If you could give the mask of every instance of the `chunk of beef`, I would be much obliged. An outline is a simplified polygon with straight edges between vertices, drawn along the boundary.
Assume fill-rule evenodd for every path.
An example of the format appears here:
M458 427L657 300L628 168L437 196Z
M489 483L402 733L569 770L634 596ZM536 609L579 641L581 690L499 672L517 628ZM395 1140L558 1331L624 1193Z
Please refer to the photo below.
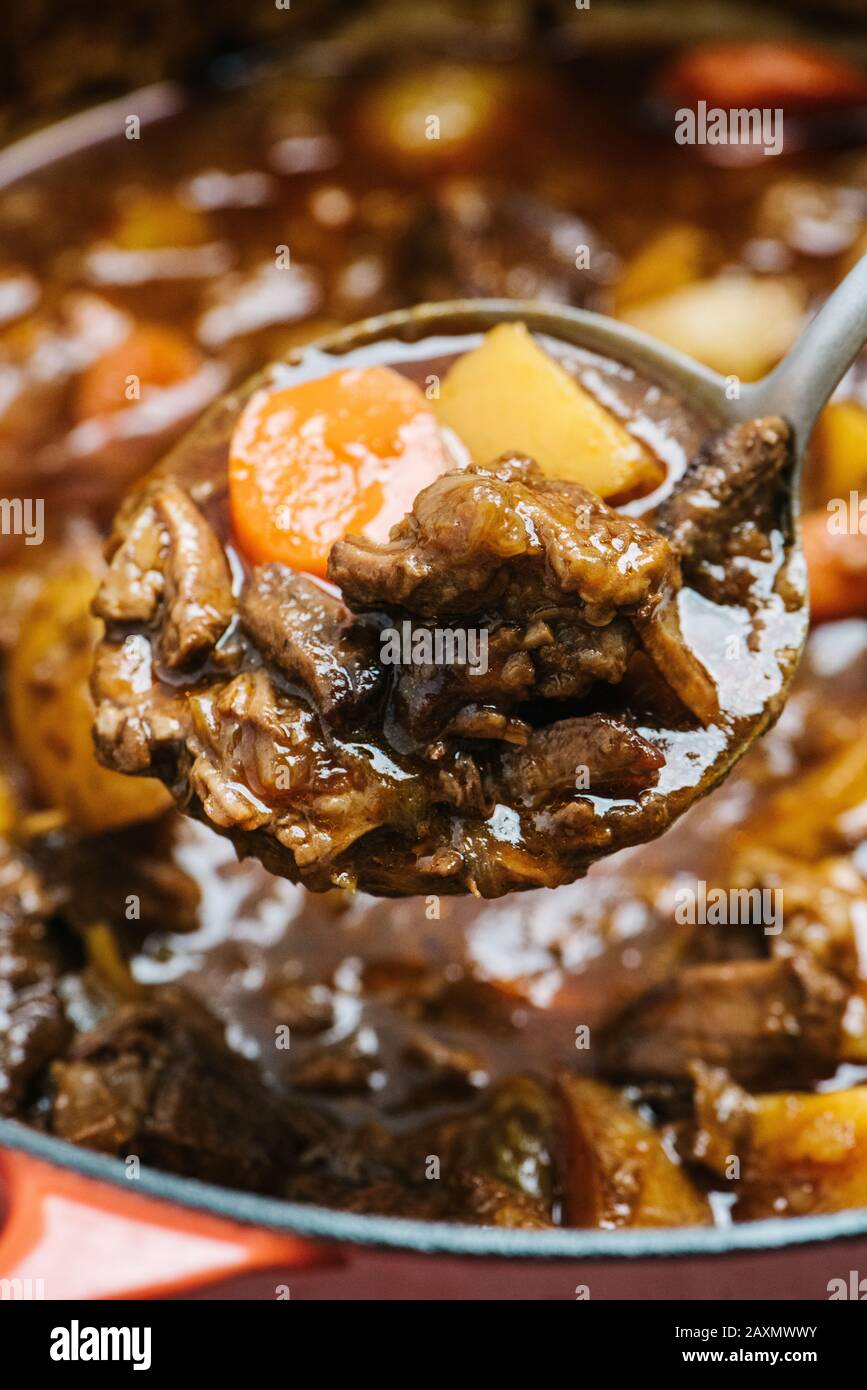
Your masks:
M397 763L374 758L363 744L336 743L324 737L316 716L300 700L278 693L264 669L241 675L215 693L208 690L190 698L195 732L189 743L194 757L189 773L190 786L210 823L224 829L248 832L266 829L291 853L300 870L329 866L360 837L384 825L417 833L424 819L419 780L405 775Z
M49 932L46 920L54 906L54 900L36 869L4 841L0 840L0 979L17 989L52 980L61 972L61 960L58 949Z
M94 602L94 613L109 623L153 623L161 609L160 658L168 668L182 668L207 657L228 626L235 610L228 561L215 533L184 488L167 480L137 512L121 521L110 544L111 563Z
M636 635L631 623L625 619L616 618L604 627L594 627L578 622L551 623L552 641L539 644L535 654L538 693L542 698L563 701L584 697L596 681L617 685L622 679L636 646Z
M710 438L691 463L673 491L656 510L653 524L685 559L692 561L719 554L728 540L735 525L748 519L758 493L772 493L790 456L791 429L782 418L771 416L740 424Z
M382 545L355 536L334 544L329 561L329 578L340 586L349 605L357 610L396 607L429 619L496 611L510 618L544 617L544 608L563 607L592 626L606 626L620 610L648 611L667 588L679 586L677 559L665 540L637 519L620 514L582 486L549 480L532 460L515 457L444 474L417 496L411 513L393 529L390 541Z
M487 1095L479 1109L392 1134L376 1122L338 1136L321 1154L318 1164L294 1173L289 1180L289 1195L302 1200L322 1202L343 1210L465 1222L469 1224L539 1229L553 1226L562 1144L562 1113L551 1087L535 1077L519 1075L507 1078ZM463 1078L476 1060L459 1049L432 1046L428 1039L420 1051L418 1038L411 1040L412 1059L453 1080ZM440 1160L439 1180L428 1179L431 1154Z
M417 1183L424 1178L428 1154L434 1153L440 1158L441 1186L446 1195L445 1208L451 1218L471 1223L537 1228L553 1225L554 1206L558 1198L563 1144L562 1113L552 1087L534 1075L510 1075L488 1093L481 1107L469 1116L451 1117L425 1126L403 1138L399 1159L403 1180Z
M531 653L526 650L520 631L512 626L503 626L490 633L484 632L485 645L480 650L484 658L474 663L406 664L398 669L395 679L395 710L401 725L416 739L432 738L460 718L466 709L488 702L503 714L530 697L534 689L535 669Z
M32 845L31 852L66 924L81 932L99 922L116 922L118 907L134 895L137 905L137 917L127 925L134 941L154 931L181 933L194 930L199 924L200 886L195 877L183 869L173 856L179 827L175 817L166 817L95 837L58 841L54 836Z
M49 934L46 919L53 905L35 871L17 855L3 847L0 853L0 1114L13 1114L26 1099L29 1088L64 1045L70 1030L56 986L62 967L61 957Z
M743 960L686 966L669 982L646 995L612 1023L604 1042L602 1060L605 1073L632 1081L653 1078L684 1080L693 1062L723 1067L742 1082L812 1079L832 1071L837 1066L843 1017L850 990L834 975L821 969L806 955L768 960Z
M308 1111L305 1118L276 1105L250 1062L229 1050L215 1019L180 990L171 990L151 1002L121 1007L102 1024L75 1039L65 1059L53 1067L55 1091L51 1122L54 1133L73 1142L111 1154L135 1154L143 1161L185 1175L253 1191L278 1192L308 1143L321 1141L329 1128Z
M0 1105L0 1114L13 1114L26 1097L28 1088L62 1049L70 1031L59 996L53 984L46 980L14 991L5 981L0 981Z
M487 182L462 180L448 183L439 194L438 207L452 278L456 277L462 293L471 296L525 298L584 305L597 293L605 268L613 265L613 258L596 233L583 220L525 192ZM576 267L576 248L584 246L590 251L587 268Z
M694 1085L692 1116L682 1127L679 1137L679 1150L691 1160L700 1164L723 1179L731 1177L731 1156L740 1154L748 1148L756 1106L754 1098L733 1080L724 1068L707 1066L702 1061L690 1065L690 1077Z
M444 475L418 495L411 512L383 545L353 537L334 545L328 573L357 611L395 607L440 622L475 618L483 630L495 613L499 625L490 638L503 650L506 635L525 656L511 690L492 667L497 704L512 703L532 681L533 694L556 700L585 695L595 679L620 682L639 638L686 705L704 722L711 722L720 712L713 681L683 640L674 603L681 579L677 557L664 540L640 521L618 513L578 484L547 479L530 459L510 458ZM429 677L406 677L411 717L436 696Z
M586 792L592 795L634 795L644 788L655 784L664 761L662 752L623 721L599 715L560 720L533 733L525 746L507 750L501 757L502 781L506 800L511 804L537 806L558 796Z
M554 1224L550 1211L542 1200L488 1174L469 1171L458 1173L449 1189L449 1201L443 1213L443 1219L454 1219L453 1212L457 1212L458 1219L466 1224L528 1230L542 1230L551 1228Z
M153 666L153 654L150 639L143 633L132 633L119 642L108 638L97 648L91 685L96 706L93 733L97 754L106 765L119 771L132 774L161 771L173 752L181 746L188 723L186 700L184 690L158 681Z
M533 698L563 701L585 696L597 681L615 684L622 679L637 642L633 626L626 619L615 619L604 627L593 627L575 620L559 622L554 617L525 625L503 624L498 627L475 638L482 651L474 663L442 664L411 664L400 668L395 681L395 704L400 723L416 738L432 737L447 730L454 735L471 724L471 711L486 704L504 713ZM471 737L504 737L516 742L514 721L502 720L502 733L466 734ZM462 629L450 629L458 638ZM417 625L411 625L413 634L420 630Z
M167 535L152 505L140 507L129 516L121 514L109 544L109 569L95 598L93 608L96 615L108 622L151 622L157 615L165 584L163 569L167 545Z
M482 818L490 816L494 808L495 800L490 785L486 788L484 774L476 759L465 749L452 750L443 763L438 763L433 799L444 801L458 810L468 812Z
M314 581L277 563L257 568L242 590L239 607L242 624L262 653L293 681L298 681L311 693L319 710L330 722L339 723L358 716L383 689L384 681L379 661L379 644L376 631L356 621L342 603Z

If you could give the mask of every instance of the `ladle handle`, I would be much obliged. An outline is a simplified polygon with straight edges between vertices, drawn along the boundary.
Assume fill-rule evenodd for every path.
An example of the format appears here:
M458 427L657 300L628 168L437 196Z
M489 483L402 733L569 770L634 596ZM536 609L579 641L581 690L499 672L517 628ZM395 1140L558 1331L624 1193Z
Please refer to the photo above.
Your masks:
M748 415L776 414L784 416L794 427L797 457L801 458L819 413L848 368L867 341L867 258L866 254L857 263L814 317L791 350L772 372L743 393Z

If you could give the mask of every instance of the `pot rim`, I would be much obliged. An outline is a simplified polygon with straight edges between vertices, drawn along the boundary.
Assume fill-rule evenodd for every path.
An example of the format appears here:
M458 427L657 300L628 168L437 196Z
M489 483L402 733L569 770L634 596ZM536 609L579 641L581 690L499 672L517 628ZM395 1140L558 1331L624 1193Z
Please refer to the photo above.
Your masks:
M543 1231L461 1225L456 1223L364 1214L256 1195L144 1167L135 1183L136 1192L239 1223L325 1241L417 1253L533 1260L611 1260L727 1255L742 1252L764 1252L867 1236L867 1207L815 1216L765 1219L730 1227L645 1228L613 1231L561 1227ZM5 1147L113 1186L131 1188L124 1162L29 1128L18 1121L0 1119L0 1148Z

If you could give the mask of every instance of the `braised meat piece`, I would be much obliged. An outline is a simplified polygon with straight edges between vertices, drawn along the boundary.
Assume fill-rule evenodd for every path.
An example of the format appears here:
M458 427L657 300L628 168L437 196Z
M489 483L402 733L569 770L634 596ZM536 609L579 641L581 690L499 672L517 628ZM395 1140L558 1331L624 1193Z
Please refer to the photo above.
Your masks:
M400 722L416 739L430 738L439 733L465 737L500 738L510 742L525 742L530 729L521 719L505 717L505 712L533 698L556 701L576 700L587 694L597 681L615 685L623 679L638 639L630 621L618 618L601 628L579 623L558 622L552 618L532 623L528 628L506 623L486 634L485 666L420 664L402 667L395 678L395 704ZM426 631L425 625L410 624L414 637Z
M504 753L501 761L503 785L508 799L515 804L537 806L550 799L552 793L567 793L577 788L590 790L594 793L635 793L656 782L665 758L660 750L624 722L601 716L561 720L532 734L526 745Z
M536 1077L518 1074L505 1079L472 1114L448 1117L399 1135L373 1124L333 1143L319 1171L302 1171L290 1179L290 1196L322 1202L347 1210L526 1229L544 1229L556 1225L555 1206L560 1195L564 1144L564 1112L553 1087ZM431 1157L438 1164L432 1172Z
M122 629L117 641L102 643L96 653L91 684L96 703L93 734L97 754L106 765L129 774L167 771L173 765L176 751L182 744L187 721L186 705L182 689L158 681L153 666L154 652L150 639L142 633L123 634Z
M191 998L175 988L150 1002L122 1006L103 1023L76 1038L64 1058L53 1066L52 1130L59 1136L100 1151L123 1155L135 1153L141 1160L176 1172L253 1191L278 1192L305 1145L325 1139L329 1127L308 1111L302 1117L277 1106L250 1063L227 1048L218 1023Z
M257 568L241 593L239 608L242 624L262 653L293 681L299 682L309 691L326 720L337 724L359 715L365 706L383 690L383 675L378 660L379 647L376 631L354 620L344 605L312 580L275 563Z
M666 542L639 520L621 515L579 485L551 481L528 459L514 458L445 475L418 495L412 511L381 546L351 538L334 547L330 572L350 606L308 578L275 563L252 570L235 605L220 544L206 517L177 484L155 480L118 522L109 570L95 606L110 628L95 666L96 744L102 758L122 771L154 771L188 790L188 808L233 837L238 848L317 888L360 882L381 892L471 889L488 895L574 876L606 838L587 832L593 804L584 799L575 818L551 828L532 817L596 791L634 801L657 781L663 754L627 720L600 714L560 719L565 703L622 680L646 624L672 600L680 581L677 558ZM521 818L521 844L501 832L496 809L501 802ZM198 664L187 688L160 672ZM521 711L543 704L552 710L537 730ZM205 585L202 605L193 603L197 584ZM220 647L237 611L240 624Z
M424 822L424 788L395 764L385 765L371 757L363 745L334 744L321 729L315 714L302 702L276 689L266 671L260 670L238 676L226 686L191 697L192 728L187 743L193 759L189 771L189 786L201 805L206 819L217 827L245 832L266 830L291 853L299 871L313 875L330 866L360 838L383 825L408 834Z
M396 668L394 679L394 708L399 723L414 740L425 740L446 732L473 738L472 726L482 730L480 737L522 738L518 721L506 719L506 712L532 696L536 682L534 660L519 629L506 625L485 634L484 660L471 665L466 659L461 663L430 662L410 663ZM501 733L492 735L490 721L486 724L470 717L470 710L499 714ZM428 625L407 623L412 643L436 636ZM463 629L451 629L458 636L464 636Z
M632 624L626 619L616 618L603 627L594 627L578 621L571 624L565 621L556 624L556 640L545 641L540 639L547 633L541 632L534 658L538 683L538 693L542 698L560 701L577 699L585 695L597 680L615 685L622 680L637 644L637 637Z
M141 508L126 524L119 523L109 550L110 564L93 609L103 620L122 623L154 623L161 611L160 659L170 668L186 667L209 653L228 626L234 611L229 564L216 536L186 491L169 481L159 488L152 503Z
M772 494L789 457L791 429L781 418L772 416L743 423L711 437L690 464L677 489L659 505L654 516L654 526L669 539L679 554L689 561L718 556L733 527L748 518L759 493Z
M3 846L0 855L0 1034L0 1115L12 1115L27 1098L28 1089L62 1048L70 1032L57 987L62 968L60 954L50 938L46 922L51 905L39 877L27 863Z
M619 513L580 485L548 479L531 459L516 457L447 473L417 495L412 511L393 530L389 542L379 544L355 537L335 543L329 561L329 578L340 587L347 603L356 611L395 607L423 618L480 615L495 611L502 619L526 624L545 619L547 611L561 609L595 627L605 627L621 610L646 614L679 579L676 557L664 539L639 520Z
M649 1078L686 1079L694 1062L725 1068L737 1081L775 1083L781 1078L811 1080L833 1071L838 1060L844 1011L851 992L838 977L820 968L805 954L766 960L743 960L686 966L669 982L646 995L613 1022L605 1037L602 1063L605 1073L631 1082Z
M613 255L594 230L581 219L521 190L483 181L455 180L444 186L437 200L440 231L451 270L463 295L536 299L584 305L598 295L605 271L613 266ZM586 268L576 264L576 251L580 247L587 247Z
M383 546L352 537L333 546L328 576L341 587L347 602L357 611L397 607L421 618L456 621L474 616L488 629L495 613L493 639L503 648L502 622L515 645L532 653L535 675L533 693L549 700L585 695L596 679L618 683L639 639L688 707L706 724L718 716L719 706L712 680L683 640L674 600L681 581L678 558L661 537L638 519L622 515L579 484L548 479L531 459L508 458L445 475L417 496L413 509ZM516 694L507 690L496 695L512 704Z

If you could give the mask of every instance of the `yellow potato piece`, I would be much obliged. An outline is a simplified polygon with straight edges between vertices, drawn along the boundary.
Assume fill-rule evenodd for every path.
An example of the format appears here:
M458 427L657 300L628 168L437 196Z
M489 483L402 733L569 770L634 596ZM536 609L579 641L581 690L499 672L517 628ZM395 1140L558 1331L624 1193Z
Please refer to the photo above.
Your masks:
M834 852L839 842L842 818L857 811L867 800L867 721L860 721L854 737L837 752L824 758L790 785L784 785L774 793L758 815L758 832L764 846L792 856L796 860Z
M714 239L710 233L690 224L677 224L663 230L642 245L626 264L615 289L615 298L618 309L675 291L686 285L699 280L706 274L714 246Z
M867 1204L867 1086L823 1094L788 1093L757 1096L747 1165L748 1177L784 1194L802 1184L810 1184L807 1194L798 1192L799 1210L832 1211Z
M804 292L794 280L783 278L776 279L733 274L697 282L664 295L624 309L619 315L622 320L725 375L733 375L745 381L760 377L789 349L798 334L805 306Z
M0 773L0 837L7 837L13 833L18 817L18 809L15 797L10 781L4 774Z
M84 929L84 940L88 958L95 971L123 999L134 1000L143 996L144 989L135 979L121 949L116 936L108 922L97 921Z
M97 581L89 566L77 562L47 578L22 624L20 636L11 656L8 685L8 709L16 746L27 766L40 797L50 806L62 809L74 826L88 833L97 833L147 820L164 811L172 802L167 790L156 780L127 777L101 767L95 756L91 733L94 710L88 686L94 648L101 626L89 611Z
M498 135L504 135L503 125L513 108L514 80L494 68L451 65L429 65L387 75L364 94L355 115L358 128L378 157L410 167L459 163L476 154Z
M560 1089L565 1103L567 1120L567 1160L564 1192L569 1224L582 1227L662 1227L710 1224L711 1214L707 1199L672 1158L660 1134L615 1089L593 1078L565 1075L560 1078Z
M863 488L867 479L867 411L852 401L831 402L821 413L816 433L822 464L822 485L824 496L848 498L849 491Z
M442 382L440 400L433 403L440 423L455 432L475 462L487 463L508 452L530 455L548 476L580 483L604 497L641 491L661 480L662 468L652 455L558 363L539 346L522 323L498 325L486 335L481 345L456 361Z

